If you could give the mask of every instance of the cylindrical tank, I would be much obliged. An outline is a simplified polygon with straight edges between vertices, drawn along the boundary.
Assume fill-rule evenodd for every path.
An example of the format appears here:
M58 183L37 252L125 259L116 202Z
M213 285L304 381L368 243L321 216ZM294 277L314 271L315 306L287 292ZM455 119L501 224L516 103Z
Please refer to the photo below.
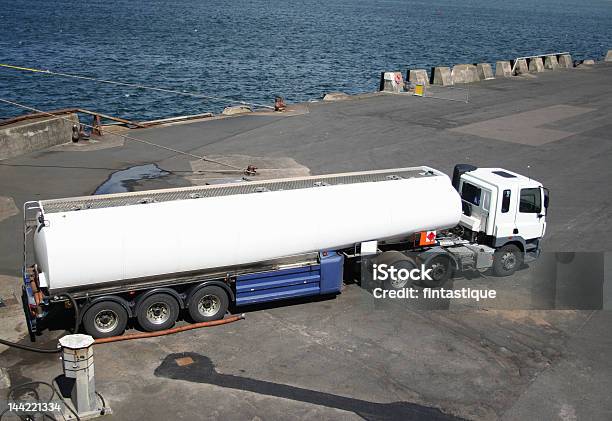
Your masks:
M114 281L129 280L158 275L177 274L205 269L252 263L303 253L351 246L362 241L388 239L421 231L448 228L458 224L461 213L461 199L446 175L438 174L431 176L373 182L354 183L236 195L221 196L59 212L44 212L45 224L36 230L34 238L35 260L50 290L67 289Z

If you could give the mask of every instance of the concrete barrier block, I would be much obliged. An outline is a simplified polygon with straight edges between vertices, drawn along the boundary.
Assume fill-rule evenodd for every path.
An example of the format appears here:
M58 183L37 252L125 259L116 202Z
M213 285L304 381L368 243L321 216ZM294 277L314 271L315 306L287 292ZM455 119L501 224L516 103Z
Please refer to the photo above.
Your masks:
M435 67L433 70L433 84L435 85L448 86L453 84L451 73L451 69L448 67Z
M573 66L571 55L567 54L563 54L565 55L561 55L558 57L559 67L562 68L572 68Z
M478 74L477 67L472 64L459 64L454 66L453 66L451 74L452 76L453 83L466 83L479 82L480 78Z
M512 75L511 65L509 61L497 61L496 64L495 77L511 77Z
M0 126L0 160L6 159L72 141L72 126L79 123L79 119L77 114L67 114L60 117L53 117L47 116L34 119L25 120L4 126Z
M395 71L397 72L385 72L381 73L380 91L397 93L402 92L405 88L405 83L403 77L402 72Z
M612 50L608 50L604 61L607 62L612 62Z
M526 59L519 59L515 62L514 67L514 74L517 75L527 74L529 72L527 63Z
M332 92L325 94L323 98L323 101L339 101L349 99L349 95L343 92Z
M544 67L543 62L541 57L534 57L536 58L531 58L529 61L529 71L532 73L537 73L542 72L544 71Z
M225 107L222 113L224 115L233 115L252 112L252 110L250 106L244 105L240 105L236 106L231 106Z
M427 86L429 85L429 77L426 70L422 69L414 69L409 71L409 80L411 83L420 84Z
M544 68L550 70L556 70L559 68L559 64L557 58L558 57L553 55L551 56L546 56L544 62Z
M478 74L480 80L487 80L494 79L492 68L492 66L488 63L480 63L476 65Z
M586 60L582 60L580 64L586 66L591 66L595 64L595 61L592 59L584 59Z

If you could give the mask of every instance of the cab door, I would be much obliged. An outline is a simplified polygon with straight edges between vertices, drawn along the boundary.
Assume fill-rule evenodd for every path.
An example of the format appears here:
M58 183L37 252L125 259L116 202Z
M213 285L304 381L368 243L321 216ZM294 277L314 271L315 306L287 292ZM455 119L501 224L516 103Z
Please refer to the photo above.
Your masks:
M495 221L493 234L496 238L507 237L511 237L515 235L516 225L516 216L518 209L518 202L517 198L519 189L517 189L515 185L509 185L504 188L500 188L498 192L497 207L495 214Z
M520 236L527 240L543 237L545 226L545 216L543 203L544 199L543 189L539 187L529 187L527 188L521 188L519 192L518 211L516 215L515 223L517 232L515 234Z

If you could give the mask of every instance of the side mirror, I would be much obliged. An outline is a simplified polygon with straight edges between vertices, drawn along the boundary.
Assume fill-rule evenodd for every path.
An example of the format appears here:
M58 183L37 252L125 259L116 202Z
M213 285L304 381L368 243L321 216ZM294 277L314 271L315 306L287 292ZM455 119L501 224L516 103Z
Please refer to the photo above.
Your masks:
M548 209L549 205L549 191L547 188L543 188L544 194L544 208L547 209Z

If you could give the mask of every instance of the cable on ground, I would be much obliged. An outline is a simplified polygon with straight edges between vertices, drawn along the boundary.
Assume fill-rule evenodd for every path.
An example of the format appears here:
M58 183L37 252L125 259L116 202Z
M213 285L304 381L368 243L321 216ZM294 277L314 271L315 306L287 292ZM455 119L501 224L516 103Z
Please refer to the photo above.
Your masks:
M211 159L188 152L179 150L142 139L137 138L120 133L113 133L113 135L124 138L124 139L141 143L169 151L205 161L210 162L244 172L244 170L236 166ZM72 124L75 123L67 117L63 117L22 104L12 101L0 98L0 102L17 107L38 113L67 121ZM83 123L79 125L93 129L94 129L94 126Z

